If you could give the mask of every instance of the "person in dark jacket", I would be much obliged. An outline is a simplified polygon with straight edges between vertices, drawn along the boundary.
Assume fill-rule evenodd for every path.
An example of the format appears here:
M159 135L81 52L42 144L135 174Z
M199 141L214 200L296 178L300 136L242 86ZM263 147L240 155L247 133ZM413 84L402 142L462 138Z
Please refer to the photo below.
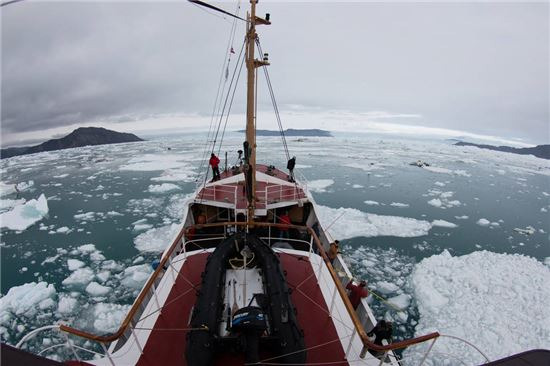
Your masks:
M294 182L295 181L293 171L295 167L296 162L296 158L294 155L292 158L288 160L287 164L287 168L289 171L289 175L288 179L290 182Z
M375 338L373 342L378 345L382 345L382 340L386 340L388 343L392 343L392 334L393 330L392 323L384 320L380 320L373 329L366 334L370 337L374 336Z
M392 343L393 330L392 323L381 319L371 331L367 333L367 336L372 337L374 336L375 338L373 342L378 345L383 345L382 342L385 339L388 343ZM381 351L376 351L369 348L369 352L376 357L380 359L384 356L385 352ZM384 360L385 363L391 362L388 356Z
M220 179L219 167L220 159L213 153L212 153L210 158L209 163L212 167L213 177L213 181L216 181Z
M367 281L363 280L357 285L353 284L353 280L349 280L351 281L347 284L346 289L350 290L349 297L349 299L354 309L358 309L357 308L361 301L361 299L366 297L369 295L368 290L364 287L366 287L366 282Z

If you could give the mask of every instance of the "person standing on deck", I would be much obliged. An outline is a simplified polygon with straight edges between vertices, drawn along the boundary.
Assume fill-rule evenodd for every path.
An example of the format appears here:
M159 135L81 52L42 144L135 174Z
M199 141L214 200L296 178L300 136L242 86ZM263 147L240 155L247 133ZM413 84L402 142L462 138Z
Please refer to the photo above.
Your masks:
M367 281L363 280L357 285L353 284L353 280L349 280L351 281L347 284L346 289L350 290L349 297L349 299L354 309L358 309L357 308L361 301L361 299L367 297L369 294L368 290L364 287L366 287L366 282Z
M279 223L282 224L287 225L291 225L291 221L287 211L285 211L279 218ZM284 238L289 238L289 228L287 227L283 227L279 228L279 236L281 239Z
M330 244L330 247L328 252L327 255L329 259L331 264L333 264L334 260L335 259L336 259L338 253L340 253L339 248L339 242L340 241L336 240Z
M213 181L216 181L220 179L219 167L218 167L220 162L219 158L213 153L212 153L210 158L209 163L212 167L213 177Z
M287 165L287 169L289 170L289 174L288 181L291 182L295 182L293 171L295 167L296 162L296 158L294 155L292 158L288 160Z

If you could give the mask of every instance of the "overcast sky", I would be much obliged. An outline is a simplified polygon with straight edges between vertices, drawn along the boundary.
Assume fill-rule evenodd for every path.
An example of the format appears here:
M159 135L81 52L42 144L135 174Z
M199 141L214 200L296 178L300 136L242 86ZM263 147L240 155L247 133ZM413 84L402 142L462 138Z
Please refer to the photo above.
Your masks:
M550 143L549 100L549 3L437 3L425 2L403 3L272 2L261 1L258 13L271 12L272 25L259 27L262 49L270 55L269 71L285 127L401 132L416 134L487 136L495 141L517 140L529 144ZM183 1L165 3L103 2L21 2L2 8L2 95L2 146L47 139L68 132L78 126L104 126L123 131L142 133L162 129L208 129L232 22L229 18L211 14L189 3ZM244 74L232 109L237 113L230 123L231 127L244 121ZM260 97L259 127L271 128L274 124L267 97ZM239 24L233 47L238 55L243 39L243 24ZM232 13L237 2L215 3ZM238 59L233 55L232 66Z

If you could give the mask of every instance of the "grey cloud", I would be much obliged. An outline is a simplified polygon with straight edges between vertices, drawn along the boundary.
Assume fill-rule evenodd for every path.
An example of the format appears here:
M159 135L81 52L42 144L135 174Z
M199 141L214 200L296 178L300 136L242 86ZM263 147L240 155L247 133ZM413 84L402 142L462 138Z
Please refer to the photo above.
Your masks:
M298 105L329 110L340 109L362 112L377 110L421 115L422 119L409 119L410 123L525 139L538 143L549 141L548 4L492 3L439 4L435 3L278 3L260 2L260 12L271 12L273 25L260 28L262 47L270 56L270 74L280 105ZM2 134L43 129L48 127L105 120L124 121L133 116L178 113L210 115L231 23L184 3L28 3L23 2L2 9ZM244 89L241 85L233 111L244 111ZM233 44L237 51L241 46L242 23ZM268 108L269 100L260 98L260 108ZM221 3L231 12L233 3Z

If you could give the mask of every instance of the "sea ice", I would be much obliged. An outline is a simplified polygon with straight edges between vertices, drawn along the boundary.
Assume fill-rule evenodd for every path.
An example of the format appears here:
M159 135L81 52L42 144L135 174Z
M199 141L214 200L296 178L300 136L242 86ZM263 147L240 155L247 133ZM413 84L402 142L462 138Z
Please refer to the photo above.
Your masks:
M112 289L109 287L100 285L100 284L94 281L94 282L89 283L86 288L86 292L93 296L103 296L109 293Z
M77 303L77 299L74 298L68 295L62 294L59 296L58 307L57 311L61 314L71 314L75 310Z
M41 194L38 199L32 199L22 204L16 206L10 211L0 214L0 223L1 227L5 227L11 230L23 231L30 226L39 221L48 214L48 207L47 200L44 194Z
M436 330L441 333L463 338L474 344L482 350L493 360L530 349L541 348L546 349L550 348L550 317L548 317L548 304L550 304L550 268L535 259L517 254L499 254L486 251L481 251L462 256L454 257L446 250L440 254L424 259L416 265L411 278L420 318L415 330L416 336ZM429 356L433 365L439 353L455 355L466 364L479 364L484 360L474 349L461 342L442 338L435 344L433 352ZM405 358L412 356L417 348L413 347L405 351Z
M148 190L151 193L162 193L169 192L174 190L178 190L181 188L180 187L174 184L170 183L162 183L164 184L156 185L149 185Z
M119 167L119 170L138 171L157 171L180 168L188 168L190 164L180 161L185 158L185 156L173 154L160 154L156 155L150 154L136 157L129 160L126 164Z
M313 180L308 182L307 186L310 191L319 193L326 192L326 188L334 184L334 180L330 179L320 179L318 180Z
M413 237L426 235L432 226L429 222L405 217L368 214L353 208L342 208L336 209L325 206L318 205L317 213L321 222L325 225L329 225L334 219L339 218L337 222L330 228L330 232L334 238L344 239L361 236L370 237L381 236Z
M0 298L0 324L4 325L11 317L10 313L18 316L31 317L35 316L39 309L42 302L48 299L52 300L56 295L57 293L53 285L45 282L31 282L20 286L16 286L9 289L6 295Z
M67 262L68 268L70 271L74 271L84 266L85 264L85 263L79 260L75 259L68 259Z
M129 305L125 305L106 303L99 303L94 306L93 311L93 325L96 330L100 332L108 333L112 333L117 331L125 317L131 306Z
M158 228L150 229L144 233L137 236L134 240L135 247L140 251L145 252L162 252L166 247L170 245L175 237L179 231L181 225L175 224L171 224Z
M390 206L403 208L408 207L409 207L409 204L402 203L396 202L392 202L390 205Z
M367 200L363 202L368 205L374 205L378 206L379 204L379 202L370 200Z
M122 277L121 284L127 287L132 289L137 290L141 289L148 278L153 271L151 265L147 264L138 265L129 267L125 269L121 275Z
M62 282L63 285L71 287L81 287L83 288L89 284L94 278L94 273L88 266L83 268L79 268L72 272L70 276L64 279Z
M484 218L480 218L482 219L479 219L476 223L481 226L489 226L491 222L488 220Z
M436 207L441 207L442 205L442 203L440 199L436 198L433 199L429 201L428 200L428 204L433 206Z
M435 226L449 228L454 228L458 227L458 225L444 220L435 220L432 222L432 226Z

